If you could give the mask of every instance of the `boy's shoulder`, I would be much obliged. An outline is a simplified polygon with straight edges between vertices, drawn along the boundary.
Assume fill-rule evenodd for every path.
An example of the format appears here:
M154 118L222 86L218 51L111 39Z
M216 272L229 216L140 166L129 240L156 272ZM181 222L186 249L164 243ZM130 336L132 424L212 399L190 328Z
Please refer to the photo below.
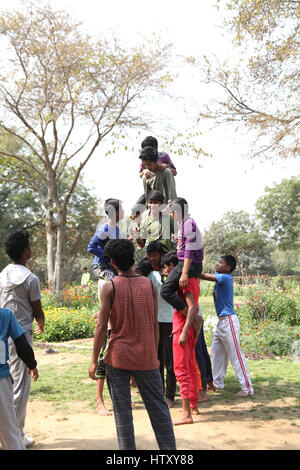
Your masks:
M13 313L10 309L4 308L0 308L0 318L3 319L9 319L13 314Z
M28 275L28 276L25 282L28 281L40 282L40 280L38 276L32 272Z
M162 282L162 280L161 275L159 271L154 271L152 270L147 276L150 280L155 282L157 286L161 286Z
M98 237L101 241L106 240L110 237L114 237L119 231L119 227L118 226L114 227L110 226L108 223L104 223L98 227L95 233L94 237Z
M214 275L216 279L218 284L225 284L230 285L228 284L233 284L233 278L231 274L221 273L217 273L217 271Z
M199 230L199 228L196 222L192 216L190 214L181 221L180 227L185 231L186 229L186 231L193 230L191 231Z
M97 229L95 233L95 235L98 235L104 232L107 232L109 227L108 223L104 223L100 225Z
M0 287L16 287L22 284L27 283L31 281L39 281L38 276L31 271L28 267L21 265L11 263L4 268L0 274Z

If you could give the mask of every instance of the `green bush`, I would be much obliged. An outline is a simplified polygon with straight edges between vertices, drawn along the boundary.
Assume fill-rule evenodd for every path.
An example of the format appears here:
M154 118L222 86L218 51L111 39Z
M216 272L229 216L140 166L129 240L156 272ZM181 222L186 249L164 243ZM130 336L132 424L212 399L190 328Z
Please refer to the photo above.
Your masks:
M50 342L63 342L78 339L93 337L95 328L95 321L93 317L94 311L91 311L84 308L78 309L71 309L64 307L46 307L44 309L46 321L45 324L45 328L42 334L38 335L34 332L33 341Z
M269 286L260 285L249 287L245 290L245 303L252 319L256 321L263 321L269 319L286 323L290 325L295 326L300 324L300 295L299 290L284 289L277 287L274 283Z
M214 282L200 281L200 296L205 297L212 296L213 294L214 286Z
M268 320L264 322L253 323L249 320L241 322L240 339L241 346L243 351L249 353L254 352L262 355L271 353L275 355L282 356L291 355L292 351L292 345L294 341L300 338L300 327L293 327L281 322L275 322L271 320Z
M97 283L90 283L90 285L86 287L82 287L78 284L74 285L68 285L64 286L64 290L60 293L52 296L51 292L46 289L42 290L42 301L43 307L68 307L72 309L80 309L84 307L94 309L99 303L98 296Z

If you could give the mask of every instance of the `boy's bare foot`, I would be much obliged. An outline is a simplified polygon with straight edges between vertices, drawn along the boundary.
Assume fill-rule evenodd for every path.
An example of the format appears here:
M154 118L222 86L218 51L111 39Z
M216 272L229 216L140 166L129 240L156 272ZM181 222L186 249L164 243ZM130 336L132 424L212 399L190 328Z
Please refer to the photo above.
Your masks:
M201 402L207 402L208 400L207 394L206 391L203 391L199 390L199 396L198 403Z
M168 406L168 408L172 408L174 404L174 401L168 398L165 398L165 400Z
M191 416L187 417L181 416L183 417L176 419L178 420L173 421L173 425L175 426L187 424L193 424L193 420Z
M134 378L132 376L130 379L130 386L134 388L138 387L137 386Z
M99 402L97 405L97 411L99 415L104 416L110 416L111 414L111 412L105 407L104 403Z
M200 413L198 408L197 407L195 408L191 407L191 414L194 415L199 415Z
M242 391L240 391L235 395L241 397L246 397L250 396L250 394L241 390Z
M216 388L214 386L212 381L208 382L207 383L207 391L211 391L215 392L216 390Z

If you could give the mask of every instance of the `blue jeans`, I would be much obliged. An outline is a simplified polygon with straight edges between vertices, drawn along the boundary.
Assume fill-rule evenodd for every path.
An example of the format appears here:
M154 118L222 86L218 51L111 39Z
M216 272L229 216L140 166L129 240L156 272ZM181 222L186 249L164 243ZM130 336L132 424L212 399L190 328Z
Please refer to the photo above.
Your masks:
M133 422L130 387L130 377L133 376L147 410L158 445L160 450L176 450L176 445L173 427L169 410L164 398L161 377L158 369L152 370L124 370L115 368L107 364L107 382L113 405L115 422L120 450L136 450Z

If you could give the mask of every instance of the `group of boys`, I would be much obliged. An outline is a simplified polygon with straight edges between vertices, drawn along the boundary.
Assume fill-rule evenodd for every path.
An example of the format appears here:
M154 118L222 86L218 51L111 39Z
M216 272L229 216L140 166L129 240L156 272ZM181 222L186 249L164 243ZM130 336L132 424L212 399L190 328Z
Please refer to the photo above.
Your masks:
M174 421L174 425L192 423L192 414L199 414L197 402L207 400L206 392L207 387L213 390L224 388L224 382L228 361L230 359L241 385L240 397L254 394L246 361L241 351L239 343L239 323L233 307L233 287L231 274L235 267L235 259L229 255L222 257L216 268L217 272L214 276L202 274L203 243L200 231L196 223L189 214L187 200L177 197L175 181L176 169L168 154L158 152L157 140L151 136L142 141L140 175L143 180L144 193L133 206L131 218L136 224L130 232L128 239L135 243L137 271L151 280L158 288L158 312L159 334L158 356L163 387L166 401L169 407L173 406L177 380L179 384L183 410L181 419ZM88 251L96 256L94 262L93 269L103 281L112 280L116 274L111 267L111 260L104 255L105 245L108 239L121 237L118 223L124 216L121 200L109 199L105 203L105 211L108 216L108 222L100 227L89 244ZM215 282L214 299L219 320L212 346L212 358L214 366L214 378L212 378L211 364L203 333L203 322L198 304L200 292L200 279ZM107 347L110 333L110 328L99 358L99 367L101 371L102 391L105 377L105 367L103 361ZM98 407L100 414L110 414L103 403L103 398L98 395Z
M175 181L176 169L168 155L157 151L157 140L149 136L142 143L140 175L143 181L144 193L134 206L132 218L136 224L125 245L119 248L125 252L118 259L118 242L122 239L118 225L124 216L121 201L110 198L104 203L108 221L101 225L89 243L88 252L95 254L93 269L99 278L99 298L105 303L105 295L100 294L104 285L107 292L114 277L131 278L137 276L149 278L158 312L156 336L161 382L165 393L155 392L159 413L164 413L168 439L168 444L162 444L161 423L155 432L160 448L176 448L173 432L170 428L170 415L163 406L171 407L174 401L177 379L182 400L182 416L173 425L193 423L192 414L198 414L199 384L197 364L200 370L203 389L206 390L206 380L213 382L209 376L210 362L203 335L203 323L198 304L200 292L200 279L215 282L214 298L218 322L212 344L212 360L214 368L213 387L223 389L228 360L230 360L241 386L240 397L254 394L246 361L240 349L239 336L239 322L234 310L232 272L235 268L235 259L229 255L221 257L214 275L202 274L203 244L199 228L189 214L187 200L177 197ZM45 324L45 316L42 308L39 279L25 266L32 255L28 231L16 230L8 235L5 242L5 249L12 262L0 273L0 446L4 449L23 450L33 444L34 440L24 434L27 401L30 393L31 375L35 382L38 378L37 364L32 347L33 321L37 322L36 334L43 332ZM104 361L110 341L109 306L105 326L105 335L97 365L90 370L90 377L98 379L98 410L100 414L110 414L103 403L103 388L106 372ZM133 257L133 244L130 240L136 245L136 255L141 249L146 256L135 257L135 276L125 250ZM117 240L116 245L109 251L106 244L110 240ZM94 316L100 325L102 320L100 310ZM138 387L142 382L142 374L138 374ZM95 342L99 346L98 336L95 332ZM166 366L167 372L164 386L164 370ZM147 400L152 403L151 393ZM116 334L114 330L112 335L115 341ZM136 308L131 301L131 308Z

